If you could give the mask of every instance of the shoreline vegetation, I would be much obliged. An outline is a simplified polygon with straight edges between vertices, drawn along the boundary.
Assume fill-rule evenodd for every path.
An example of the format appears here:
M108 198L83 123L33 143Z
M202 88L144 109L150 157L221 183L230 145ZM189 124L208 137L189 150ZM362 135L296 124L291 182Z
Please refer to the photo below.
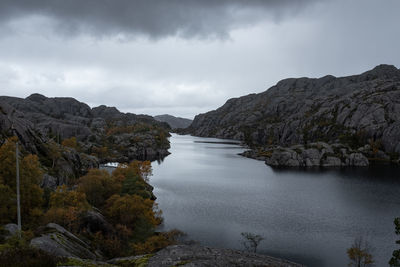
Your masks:
M38 253L42 255L55 253L63 261L62 257L81 257L93 260L100 260L126 256L147 254L155 252L171 244L175 244L177 239L182 233L176 230L165 232L157 232L156 228L162 223L162 212L159 210L152 191L153 187L148 184L149 178L152 174L151 163L147 161L134 161L127 165L115 169L111 174L105 170L95 169L90 169L87 174L69 183L59 186L53 191L41 188L39 178L43 176L43 171L38 157L23 151L20 156L21 190L22 239L20 240L6 231L8 229L15 234L16 230L11 224L16 221L15 188L15 146L17 138L8 138L0 148L0 157L3 164L0 167L0 185L2 205L0 212L0 219L1 225L7 225L6 229L2 229L3 234L0 247L1 261L12 261L11 255L15 254L17 249L20 253ZM79 246L84 246L87 253L80 252ZM37 252L37 248L45 252Z

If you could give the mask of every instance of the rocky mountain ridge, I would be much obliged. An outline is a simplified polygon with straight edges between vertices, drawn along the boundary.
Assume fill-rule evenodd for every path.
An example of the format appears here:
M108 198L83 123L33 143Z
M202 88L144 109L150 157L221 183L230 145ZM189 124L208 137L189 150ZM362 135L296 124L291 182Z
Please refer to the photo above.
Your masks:
M172 129L186 128L194 121L186 118L177 117L167 114L163 114L165 115L160 115L154 116L154 119L158 120L156 121L164 122L168 123Z
M264 151L270 150L270 146L280 146L284 148L295 145L305 145L313 142L338 143L351 149L356 149L369 145L370 150L362 152L370 159L386 159L398 161L400 150L400 70L390 65L379 65L373 69L358 75L337 78L330 75L319 78L292 78L283 80L264 92L231 99L222 106L216 110L197 115L192 123L184 132L199 136L225 138L241 140L251 147L260 149Z
M164 157L169 154L168 132L170 128L168 124L156 121L153 117L120 112L114 107L101 106L93 108L72 98L49 98L38 94L34 94L24 99L15 97L0 96L0 143L5 142L6 138L16 134L19 138L23 148L29 153L39 155L42 163L51 175L44 183L52 184L62 184L70 177L81 177L89 168L98 167L99 163L111 161L128 162L135 159L144 160L155 160ZM62 141L71 138L76 139L76 145L72 147L62 147ZM55 183L54 178L58 181Z

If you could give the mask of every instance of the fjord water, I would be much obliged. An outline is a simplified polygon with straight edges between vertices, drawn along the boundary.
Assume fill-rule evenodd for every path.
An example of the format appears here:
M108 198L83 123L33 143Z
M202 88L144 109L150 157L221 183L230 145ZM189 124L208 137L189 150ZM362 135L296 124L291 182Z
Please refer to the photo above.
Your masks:
M386 266L395 247L395 239L393 219L400 214L400 168L387 166L364 168L331 169L321 170L276 170L259 161L236 155L245 149L220 139L172 135L170 154L162 163L153 162L153 175L150 182L155 188L154 192L165 219L163 228L168 229L177 228L187 233L189 238L209 246L242 249L240 232L250 232L262 235L266 239L260 244L258 252L288 259L313 267L329 267L348 266L346 251L356 236L362 235L367 238L372 246L377 266Z

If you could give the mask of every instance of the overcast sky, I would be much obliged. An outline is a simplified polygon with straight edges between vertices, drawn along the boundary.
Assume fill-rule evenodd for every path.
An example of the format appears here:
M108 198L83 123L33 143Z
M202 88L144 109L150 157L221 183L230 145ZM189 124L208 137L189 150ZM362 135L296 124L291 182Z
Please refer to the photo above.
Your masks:
M168 113L173 115L191 118L197 114L218 108L230 98L264 91L282 79L290 77L319 77L329 74L340 76L360 73L384 63L400 67L400 0L392 0L197 0L6 0L0 0L0 95L26 97L33 93L40 93L49 96L71 96L92 106L103 104L116 107L122 111L155 115Z

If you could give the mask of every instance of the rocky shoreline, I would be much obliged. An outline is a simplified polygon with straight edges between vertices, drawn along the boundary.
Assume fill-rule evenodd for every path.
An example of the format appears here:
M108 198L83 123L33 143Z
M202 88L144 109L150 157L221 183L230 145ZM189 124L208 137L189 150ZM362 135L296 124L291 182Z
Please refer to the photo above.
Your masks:
M274 167L344 167L348 166L365 167L369 166L372 162L377 162L395 164L400 164L399 159L391 157L381 150L373 151L370 145L366 145L357 149L353 149L340 143L330 144L323 142L316 142L305 145L294 145L289 147L271 146L260 148L256 150L252 149L239 154L246 157L264 161L268 165Z

